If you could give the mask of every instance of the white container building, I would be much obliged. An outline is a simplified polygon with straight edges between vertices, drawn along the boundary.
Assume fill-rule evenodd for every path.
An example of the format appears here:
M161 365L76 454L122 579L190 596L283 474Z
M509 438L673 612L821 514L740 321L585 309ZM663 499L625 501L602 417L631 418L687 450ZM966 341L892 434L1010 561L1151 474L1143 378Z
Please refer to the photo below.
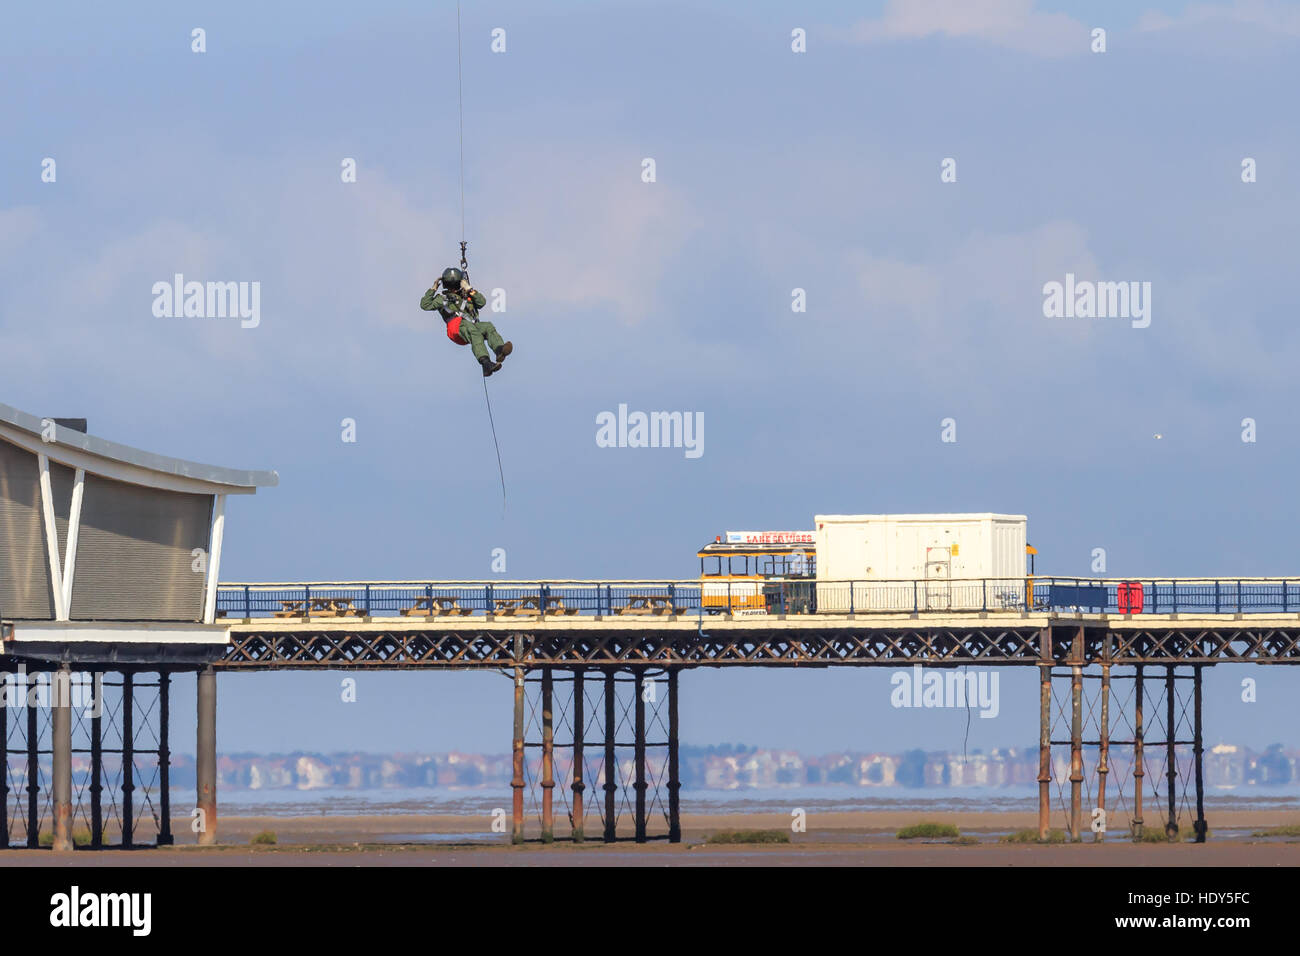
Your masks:
M1023 515L972 513L964 514L848 515L816 515L817 605L820 611L998 610L1023 606L1026 586L1027 517Z

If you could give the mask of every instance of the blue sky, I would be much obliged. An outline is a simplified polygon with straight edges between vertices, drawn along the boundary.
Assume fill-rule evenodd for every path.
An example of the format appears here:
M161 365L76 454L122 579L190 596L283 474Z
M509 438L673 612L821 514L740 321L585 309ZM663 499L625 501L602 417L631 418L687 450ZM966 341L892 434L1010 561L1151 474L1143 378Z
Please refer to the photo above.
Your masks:
M1087 575L1094 547L1105 547L1111 575L1296 575L1294 470L1300 461L1300 415L1294 402L1298 140L1293 110L1300 14L1287 2L1099 3L931 0L912 3L480 3L464 5L466 203L472 274L479 287L506 289L507 312L493 317L517 350L491 387L510 497L504 516L477 368L416 305L431 279L456 257L459 228L454 4L71 4L9 11L0 44L0 326L7 351L4 402L40 414L89 416L95 434L169 455L280 472L281 486L230 506L224 579L486 578L493 548L507 548L509 578L693 576L695 547L725 529L808 527L815 512L1025 512L1043 572ZM222 749L505 749L509 686L496 675L364 675L357 705L338 705L338 674L222 678ZM889 709L887 671L692 673L686 678L685 738L825 749L960 746L966 715ZM1208 685L1211 736L1260 745L1289 736L1296 714L1287 673L1216 669ZM1152 322L1043 318L1041 286L1065 276L1153 283ZM262 323L153 317L151 286L179 272L193 279L261 282ZM704 413L705 453L596 447L595 416L618 407ZM971 746L1027 743L1037 734L1033 679L1004 676L1002 717L974 722ZM1240 704L1238 681L1259 679L1259 703ZM1088 52L1092 28L1107 29L1107 53ZM358 182L340 182L342 158L357 159ZM191 28L206 29L207 53L190 52ZM944 157L957 159L957 183L939 182ZM957 419L957 443L939 442L945 417ZM57 183L40 181L42 158L57 160ZM1242 158L1257 160L1258 182L1241 182ZM356 419L358 442L340 441L342 418ZM793 28L807 30L807 53L790 52ZM807 290L807 313L790 312L794 287ZM506 29L506 53L488 49L494 27ZM641 182L642 158L655 158L657 182ZM1257 420L1258 441L1240 441L1245 417Z

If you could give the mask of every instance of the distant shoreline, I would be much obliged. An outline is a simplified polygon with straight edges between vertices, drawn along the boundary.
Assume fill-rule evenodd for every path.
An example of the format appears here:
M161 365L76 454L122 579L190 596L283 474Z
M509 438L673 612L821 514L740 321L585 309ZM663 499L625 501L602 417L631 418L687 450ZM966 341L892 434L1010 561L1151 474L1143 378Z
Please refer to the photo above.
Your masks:
M681 791L682 814L751 818L780 813L785 820L796 807L813 814L847 814L864 818L877 814L1030 814L1037 825L1037 787L981 788L944 788L862 787L846 785L715 790L684 787ZM484 818L494 810L510 808L512 796L509 786L494 785L472 788L441 787L358 790L218 790L218 804L223 816L262 817L270 819L427 816L441 819ZM1207 814L1234 812L1300 813L1300 785L1260 786L1229 789L1207 788L1205 799ZM557 786L554 794L556 819L567 816L572 793ZM195 798L192 789L172 787L172 809L190 805ZM540 790L531 785L525 789L525 812L534 817ZM1054 812L1068 801L1068 784L1065 792L1053 786L1052 803ZM1167 805L1147 792L1148 816ZM1112 787L1107 803L1117 806L1117 795ZM1179 794L1179 808L1192 805ZM588 795L588 815L596 813ZM1126 793L1123 804L1132 804Z

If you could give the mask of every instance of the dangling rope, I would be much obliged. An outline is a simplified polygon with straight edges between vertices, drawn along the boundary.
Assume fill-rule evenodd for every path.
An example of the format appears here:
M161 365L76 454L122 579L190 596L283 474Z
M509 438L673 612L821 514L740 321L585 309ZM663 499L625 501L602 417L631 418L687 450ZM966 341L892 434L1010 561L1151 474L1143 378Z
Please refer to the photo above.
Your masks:
M460 174L460 188L462 223L462 238L460 242L461 257L460 262L463 272L468 280L466 228L464 172L463 91L463 74L461 44L461 13L459 0L457 6L458 95ZM484 375L483 385L489 420L494 442L503 496L503 513L506 507L507 499L503 468L486 379Z
M501 462L500 452L496 434L491 405L486 382L486 376L483 380L485 396L489 418L495 446L503 495L503 513L506 506L506 493L503 468Z

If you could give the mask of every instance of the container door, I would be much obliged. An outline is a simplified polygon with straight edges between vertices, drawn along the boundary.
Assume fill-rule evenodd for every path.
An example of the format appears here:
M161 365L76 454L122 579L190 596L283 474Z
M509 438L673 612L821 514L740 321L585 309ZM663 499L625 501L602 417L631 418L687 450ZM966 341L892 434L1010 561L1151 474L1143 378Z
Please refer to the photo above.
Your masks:
M932 547L926 549L925 579L924 586L925 601L924 608L928 610L949 610L951 605L951 556L948 548Z

